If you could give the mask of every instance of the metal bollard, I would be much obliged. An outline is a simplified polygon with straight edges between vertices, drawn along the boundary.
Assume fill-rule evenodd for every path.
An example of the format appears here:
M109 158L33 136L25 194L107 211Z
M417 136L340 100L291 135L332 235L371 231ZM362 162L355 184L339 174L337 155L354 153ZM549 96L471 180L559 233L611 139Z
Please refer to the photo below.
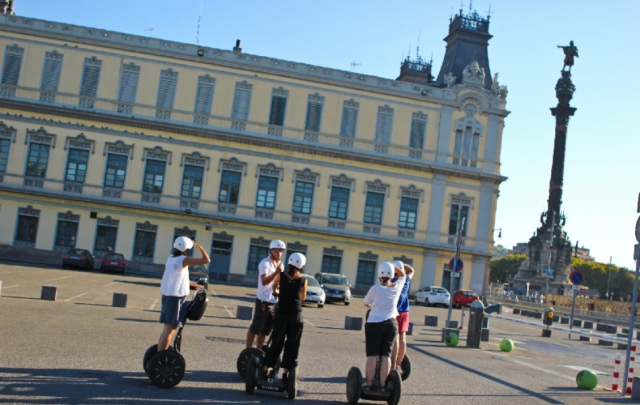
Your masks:
M432 326L437 327L438 325L438 317L436 316L425 316L425 326Z
M245 320L252 320L253 311L253 307L249 306L237 306L236 315L236 319Z
M41 295L41 299L43 300L56 301L57 293L57 287L55 286L42 286Z
M345 316L345 325L344 329L349 330L362 330L363 324L363 318Z
M408 331L406 333L407 336L411 336L413 333L414 324L411 322L409 322L408 329Z
M113 307L117 307L126 308L127 302L127 294L120 293L116 293L114 292L112 301L112 305Z
M2 282L0 279L0 297L2 294L1 295L2 292Z

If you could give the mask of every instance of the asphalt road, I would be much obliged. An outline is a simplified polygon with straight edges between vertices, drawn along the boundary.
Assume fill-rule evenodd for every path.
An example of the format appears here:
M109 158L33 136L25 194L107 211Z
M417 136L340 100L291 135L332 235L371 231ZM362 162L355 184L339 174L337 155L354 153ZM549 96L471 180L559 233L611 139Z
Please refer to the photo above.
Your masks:
M149 381L142 369L142 357L146 349L157 341L162 328L158 322L160 306L159 279L103 274L96 271L68 270L0 264L0 403L22 403L151 404L160 403L283 404L292 402L282 396L268 393L245 394L243 382L236 371L237 356L243 348L249 321L235 320L236 306L253 304L255 288L212 283L209 306L203 320L185 325L182 351L187 363L187 372L182 382L173 389L159 389ZM616 349L598 346L596 342L578 342L576 334L570 341L566 334L554 331L551 339L540 337L540 328L502 320L491 319L491 341L482 343L482 349L466 349L464 337L457 348L449 348L440 342L441 329L423 326L425 315L438 315L440 328L444 325L447 309L411 306L411 319L415 324L413 335L408 337L412 374L402 387L402 404L588 404L632 402L621 395L602 389L611 386ZM360 298L355 298L350 306L327 304L322 310L311 306L304 308L305 325L300 352L300 390L295 402L305 404L329 404L346 403L346 375L351 366L364 367L364 331L343 330L345 316L364 316L365 309ZM600 385L595 391L576 389L575 375L584 367L598 372ZM39 300L42 285L57 285L58 293L56 302ZM504 336L516 341L516 349L510 353L501 352L497 344ZM114 292L128 294L127 308L111 307ZM453 319L460 320L461 311L453 310Z

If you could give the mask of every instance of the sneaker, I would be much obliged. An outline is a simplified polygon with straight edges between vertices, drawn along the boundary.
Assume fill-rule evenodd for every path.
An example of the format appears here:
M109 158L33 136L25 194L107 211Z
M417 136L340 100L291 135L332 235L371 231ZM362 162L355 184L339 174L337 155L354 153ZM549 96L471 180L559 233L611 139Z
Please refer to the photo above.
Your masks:
M273 369L272 369L270 373L268 374L267 378L270 380L274 380L277 376L277 370Z
M369 384L368 386L365 382L365 384L363 384L362 388L364 392L368 392L366 393L372 392L372 388Z
M288 373L283 373L282 378L282 383L286 386L288 386Z

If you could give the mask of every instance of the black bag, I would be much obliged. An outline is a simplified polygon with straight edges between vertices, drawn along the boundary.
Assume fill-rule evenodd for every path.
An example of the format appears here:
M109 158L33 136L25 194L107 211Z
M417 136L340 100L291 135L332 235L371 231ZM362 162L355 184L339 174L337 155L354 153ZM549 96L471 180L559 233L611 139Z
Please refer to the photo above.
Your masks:
M207 306L209 300L207 296L207 291L204 289L199 289L195 294L193 299L189 303L187 309L187 317L189 320L196 321L200 320L203 316L206 310Z

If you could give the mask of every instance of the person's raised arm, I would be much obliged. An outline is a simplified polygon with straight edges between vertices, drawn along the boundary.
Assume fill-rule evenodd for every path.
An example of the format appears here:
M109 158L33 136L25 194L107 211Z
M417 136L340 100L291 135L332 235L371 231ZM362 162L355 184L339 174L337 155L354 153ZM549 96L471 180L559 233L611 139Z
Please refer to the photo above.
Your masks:
M405 277L406 275L405 271L402 269L394 265L394 269L396 277Z
M185 266L196 265L202 265L209 264L211 260L209 256L202 246L194 242L194 247L198 249L199 250L202 257L201 258L187 257L183 260L183 265Z
M300 299L301 301L305 301L306 300L307 288L307 281L305 277L303 284L302 290L300 295Z
M277 277L279 278L276 278L274 284L273 282L272 289L273 294L277 299L279 294L278 292L278 288L280 283L281 277ZM277 274L282 274L280 273L274 273Z
M364 304L365 306L370 307L373 302L375 298L376 293L375 295L376 290L375 290L374 286L372 286L364 298Z
M405 273L406 271L406 276L411 279L413 277L414 273L414 269L410 266L405 263L404 262Z
M267 274L261 274L260 278L261 278L262 285L265 286L272 282L283 270L284 268L283 264L280 262L277 267L275 272L269 276L265 275Z

